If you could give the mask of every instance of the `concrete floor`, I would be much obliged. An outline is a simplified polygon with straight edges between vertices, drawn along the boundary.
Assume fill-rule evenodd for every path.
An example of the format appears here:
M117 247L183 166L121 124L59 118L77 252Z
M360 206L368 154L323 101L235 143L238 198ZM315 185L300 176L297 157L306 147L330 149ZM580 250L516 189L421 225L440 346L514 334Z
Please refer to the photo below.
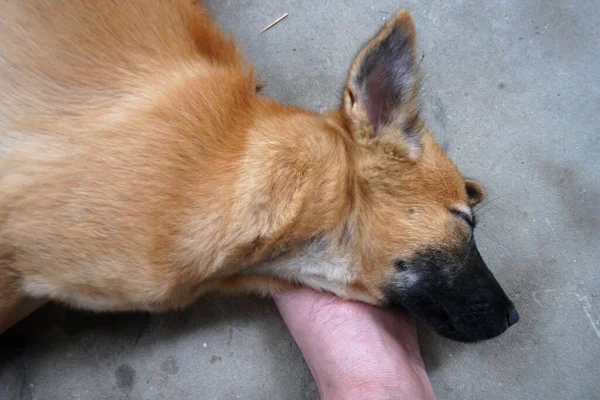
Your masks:
M480 208L480 227L477 236L481 252L520 310L521 322L497 339L474 345L451 343L422 328L421 339L428 370L438 399L600 399L600 26L600 4L595 0L510 0L481 2L432 0L383 1L341 0L304 1L282 0L208 0L218 20L236 35L268 85L264 92L286 103L295 103L321 112L337 106L347 69L356 51L393 12L403 7L411 10L418 28L425 82L423 96L425 115L429 125L466 175L478 178L488 187L489 198ZM95 315L65 310L56 306L46 307L1 338L0 399L318 399L317 389L298 350L270 301L241 298L206 298L187 311L162 315ZM260 35L261 28L285 12L291 15L270 31Z

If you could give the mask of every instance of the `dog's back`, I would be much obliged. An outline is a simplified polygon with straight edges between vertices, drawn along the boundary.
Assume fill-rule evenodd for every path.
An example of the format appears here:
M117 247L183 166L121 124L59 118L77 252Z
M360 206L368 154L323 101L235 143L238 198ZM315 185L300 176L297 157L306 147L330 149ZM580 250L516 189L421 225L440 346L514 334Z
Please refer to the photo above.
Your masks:
M0 286L5 293L19 281L30 294L68 296L69 289L47 283L65 278L71 282L81 282L81 290L89 293L89 308L111 308L106 299L95 305L95 285L122 292L117 303L131 297L126 281L146 282L148 293L139 294L142 299L161 297L155 282L168 282L171 242L193 200L212 220L205 219L197 234L217 241L222 234L224 216L237 176L236 164L231 161L242 156L245 138L244 119L254 105L254 79L231 40L220 34L203 9L189 1L150 2L65 0L61 1L3 1L0 28L0 253ZM216 256L208 245L205 263ZM132 267L123 273L115 260ZM5 301L0 309L12 306ZM230 121L235 108L236 121Z
M78 134L76 123L79 119L86 132L95 124L100 130L106 125L120 122L125 119L126 107L143 107L160 100L159 96L168 94L159 90L190 78L206 77L207 90L211 89L209 83L219 78L222 87L239 72L243 74L243 61L233 42L219 33L204 10L188 1L148 2L90 2L82 0L66 1L21 1L3 0L0 30L1 61L0 68L0 122L17 136L19 131L42 130L65 137ZM227 74L218 74L222 69L227 69ZM6 150L6 143L1 147Z

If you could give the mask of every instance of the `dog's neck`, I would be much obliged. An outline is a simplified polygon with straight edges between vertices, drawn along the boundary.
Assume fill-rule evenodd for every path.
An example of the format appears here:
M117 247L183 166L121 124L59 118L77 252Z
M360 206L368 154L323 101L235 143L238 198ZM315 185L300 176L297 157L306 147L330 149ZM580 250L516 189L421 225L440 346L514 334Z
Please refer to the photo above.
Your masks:
M237 271L241 268L246 273L277 276L343 295L343 289L353 276L354 263L352 259L352 183L351 162L341 127L337 125L335 119L306 112L298 109L281 108L277 115L258 120L249 130L246 151L242 161L242 173L236 185L236 197L229 232L235 237L230 241L232 248L226 253L225 267L221 271Z

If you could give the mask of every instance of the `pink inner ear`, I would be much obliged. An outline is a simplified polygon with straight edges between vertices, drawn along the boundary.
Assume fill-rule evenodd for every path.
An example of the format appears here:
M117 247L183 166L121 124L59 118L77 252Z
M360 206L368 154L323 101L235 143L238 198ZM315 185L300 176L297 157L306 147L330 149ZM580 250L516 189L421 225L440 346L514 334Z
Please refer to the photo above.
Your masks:
M383 116L385 103L388 96L388 92L383 81L382 70L381 66L378 66L368 75L366 85L368 93L367 106L369 121L376 130L381 124Z

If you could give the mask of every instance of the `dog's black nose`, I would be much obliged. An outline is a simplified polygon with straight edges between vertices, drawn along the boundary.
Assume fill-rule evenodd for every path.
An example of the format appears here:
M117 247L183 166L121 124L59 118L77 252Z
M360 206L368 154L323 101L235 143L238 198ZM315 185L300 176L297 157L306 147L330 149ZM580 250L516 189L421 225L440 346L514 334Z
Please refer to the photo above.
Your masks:
M519 321L519 315L515 307L514 306L508 311L507 316L508 327L509 326L511 326L515 324Z

